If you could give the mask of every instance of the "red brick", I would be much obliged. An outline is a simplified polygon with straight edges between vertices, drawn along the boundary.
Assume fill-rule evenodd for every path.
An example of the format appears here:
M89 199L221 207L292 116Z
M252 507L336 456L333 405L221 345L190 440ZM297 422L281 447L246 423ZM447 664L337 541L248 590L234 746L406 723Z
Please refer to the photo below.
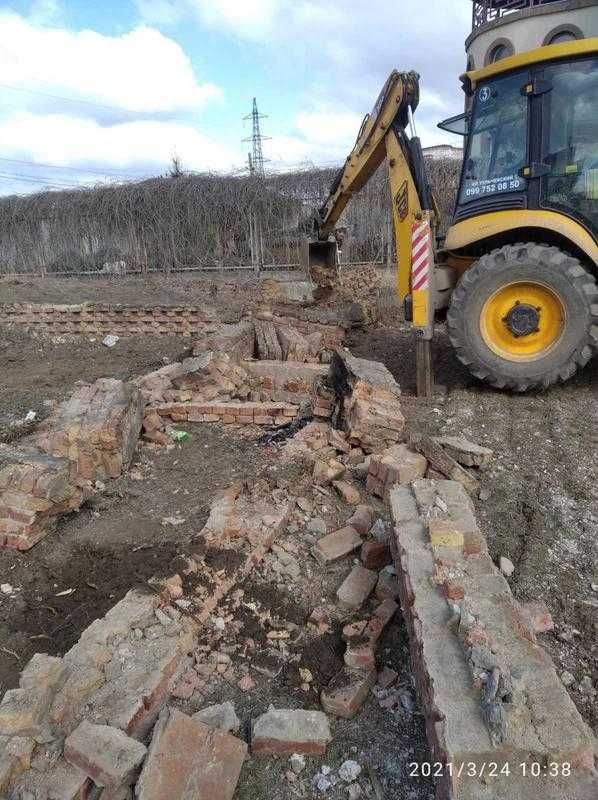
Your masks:
M253 721L251 747L253 755L283 754L288 755L295 753L313 756L321 756L325 754L327 746L332 739L326 715L319 711L291 710L272 710Z
M367 535L373 524L373 511L371 507L367 505L359 505L352 516L347 522L347 525L353 527L362 536Z
M345 653L344 658L345 663L348 668L358 670L370 670L374 669L376 665L374 648L369 645L363 644L361 645L348 647Z
M337 597L340 605L346 609L359 609L367 599L375 587L378 577L376 573L361 566L355 566L337 591Z
M192 796L194 800L232 800L247 752L247 747L245 743L225 732L211 728L189 717L175 709L164 709L155 728L149 752L136 788L137 800L185 800Z
M352 553L362 545L361 537L353 527L348 526L326 536L319 540L312 550L314 557L322 564L327 564L338 560Z
M113 787L133 784L137 771L145 757L147 750L143 744L129 737L120 730L106 725L94 725L84 720L75 731L66 739L64 747L64 756L67 761L80 769L93 780L96 785L104 787Z
M389 544L384 542L372 541L368 541L363 544L361 552L361 559L364 566L368 569L379 571L384 567L392 563L392 559Z
M329 714L351 720L358 712L367 698L369 692L375 684L377 675L375 668L368 673L350 670L346 668L336 675L327 688L322 691L321 698L322 707Z

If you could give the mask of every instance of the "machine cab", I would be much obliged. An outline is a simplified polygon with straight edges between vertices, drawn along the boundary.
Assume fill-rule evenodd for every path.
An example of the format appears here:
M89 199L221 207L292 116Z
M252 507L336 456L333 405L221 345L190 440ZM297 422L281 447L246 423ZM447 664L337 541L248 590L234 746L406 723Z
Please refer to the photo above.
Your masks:
M439 127L466 135L463 168L454 219L455 223L490 212L521 209L555 211L574 220L598 242L598 57L598 38L582 43L586 52L594 42L593 51L559 57L563 51L580 49L579 45L554 45L535 51L527 64L525 56L508 59L464 76L464 86L469 95L470 112L442 123Z

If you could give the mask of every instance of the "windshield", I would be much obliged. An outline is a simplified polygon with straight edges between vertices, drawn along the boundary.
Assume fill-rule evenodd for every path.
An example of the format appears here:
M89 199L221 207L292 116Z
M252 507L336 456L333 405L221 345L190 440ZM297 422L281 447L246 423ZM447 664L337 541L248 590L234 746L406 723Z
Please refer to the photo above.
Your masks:
M593 59L564 64L560 64L547 68L545 76L554 86L549 96L550 111L549 118L548 145L544 160L551 171L543 181L542 200L544 206L556 208L580 218L595 232L598 227L598 60Z
M527 127L528 101L521 90L526 78L523 73L517 73L482 85L477 88L471 124L471 132L459 201L463 204L486 196L526 190L526 181L517 174L527 164Z

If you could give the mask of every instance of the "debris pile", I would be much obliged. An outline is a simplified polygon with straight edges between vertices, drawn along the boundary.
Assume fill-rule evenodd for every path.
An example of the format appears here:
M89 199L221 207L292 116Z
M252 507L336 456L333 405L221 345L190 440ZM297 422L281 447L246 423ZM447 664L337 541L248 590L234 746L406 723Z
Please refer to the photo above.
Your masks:
M0 445L0 542L2 546L22 550L29 549L54 528L58 517L80 507L90 492L74 484L71 479L71 464L67 459L49 456L32 447Z
M5 791L10 787L13 797L41 797L42 790L65 792L57 796L75 799L91 789L94 784L115 790L135 781L137 769L146 752L141 744L168 698L170 684L187 662L187 655L193 647L193 628L175 605L160 605L157 596L132 591L103 618L97 620L84 632L79 641L62 659L37 653L22 672L18 688L6 692L0 706L0 734L5 745L0 790Z

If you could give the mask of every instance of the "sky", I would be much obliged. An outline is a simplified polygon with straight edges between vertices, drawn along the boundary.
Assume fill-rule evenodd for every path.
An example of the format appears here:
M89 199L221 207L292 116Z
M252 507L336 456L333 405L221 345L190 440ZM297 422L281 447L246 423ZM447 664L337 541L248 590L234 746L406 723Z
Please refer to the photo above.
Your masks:
M456 140L436 128L436 122L462 111L463 101L458 78L465 66L464 42L471 25L471 0L209 0L0 0L0 191L2 195L139 178L166 173L175 154L185 170L240 173L246 168L251 122L242 118L250 114L254 95L265 118L261 120L267 169L279 170L312 164L329 166L342 163L354 143L363 116L372 106L391 69L416 70L421 74L421 102L415 118L424 146Z

